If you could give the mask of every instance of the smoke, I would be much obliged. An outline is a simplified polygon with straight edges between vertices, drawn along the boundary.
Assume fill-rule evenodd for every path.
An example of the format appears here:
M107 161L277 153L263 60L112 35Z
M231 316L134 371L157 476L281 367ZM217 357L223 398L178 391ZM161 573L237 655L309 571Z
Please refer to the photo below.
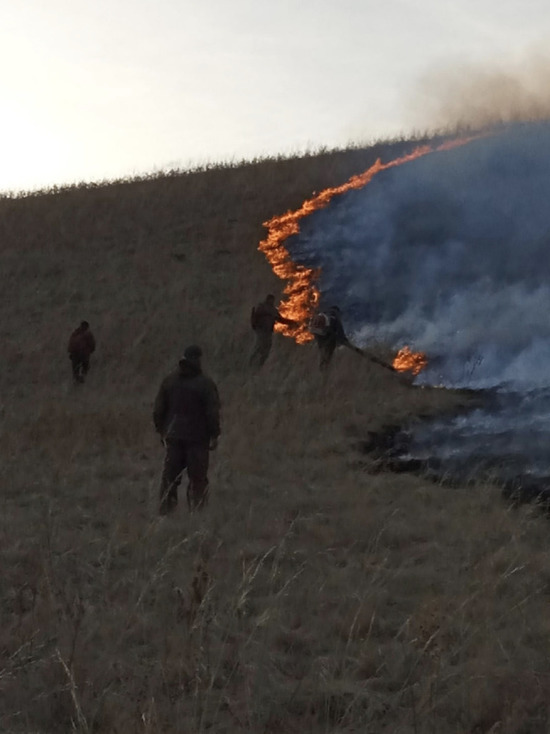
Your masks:
M472 64L452 65L424 75L414 92L410 105L414 117L420 127L426 129L482 129L504 123L550 119L550 58L542 54L535 54L511 68L508 62L506 67L497 65L476 65Z
M407 343L430 354L442 380L454 384L494 385L507 381L537 384L547 379L536 354L550 347L550 126L546 123L518 125L492 137L480 139L454 150L432 154L378 174L364 189L344 195L303 222L302 233L289 243L292 256L300 262L323 269L320 284L324 299L341 303L349 324L363 342L375 336L398 346ZM477 365L474 376L460 374L473 360Z
M513 466L545 468L550 475L550 457L545 452L550 440L550 147L550 123L510 125L498 133L449 151L434 153L378 174L364 189L347 193L304 221L301 232L288 243L292 258L309 266L321 267L320 288L324 304L338 303L343 310L345 325L359 343L367 345L374 339L427 352L431 363L419 379L430 383L496 389L512 396L494 414L479 412L448 426L447 449L463 463L473 452L502 455L521 447L522 458ZM445 429L441 427L424 437L423 450L443 449ZM514 420L521 427L522 439L513 432Z

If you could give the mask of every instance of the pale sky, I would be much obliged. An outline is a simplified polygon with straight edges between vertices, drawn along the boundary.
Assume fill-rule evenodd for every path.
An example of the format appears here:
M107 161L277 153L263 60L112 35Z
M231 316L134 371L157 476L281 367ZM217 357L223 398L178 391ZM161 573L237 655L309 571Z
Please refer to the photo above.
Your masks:
M550 35L550 2L539 0L0 0L0 190L30 189L46 185L120 177L170 168L183 168L202 163L294 152L325 145L331 147L410 133L419 124L409 104L421 77L441 66L464 62L481 64L516 60L536 47L546 48Z

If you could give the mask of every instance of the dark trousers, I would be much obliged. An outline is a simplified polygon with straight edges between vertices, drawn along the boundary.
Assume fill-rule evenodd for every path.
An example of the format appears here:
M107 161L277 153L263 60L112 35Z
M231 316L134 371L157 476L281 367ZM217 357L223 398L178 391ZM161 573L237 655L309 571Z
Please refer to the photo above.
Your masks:
M189 443L180 441L168 440L166 444L166 452L160 490L160 513L165 514L176 508L178 501L178 489L184 470L187 469L188 480L187 495L188 506L190 510L201 509L207 503L208 495L208 480L207 476L209 461L209 445L202 443Z
M256 329L254 331L256 339L255 347L250 358L250 365L257 368L261 367L267 359L271 351L273 336L273 332L268 330Z
M332 338L322 337L316 336L316 341L319 348L320 356L320 369L323 370L327 369L332 359L334 353L338 345L336 340Z
M80 383L84 382L85 377L89 370L90 362L89 357L87 357L77 353L70 353L69 357L71 361L72 371L73 378L75 382Z

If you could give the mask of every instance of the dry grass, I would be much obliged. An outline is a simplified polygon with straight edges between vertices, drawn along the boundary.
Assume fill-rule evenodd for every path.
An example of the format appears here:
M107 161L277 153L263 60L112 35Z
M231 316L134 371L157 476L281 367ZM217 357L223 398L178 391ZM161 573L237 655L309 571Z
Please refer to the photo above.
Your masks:
M348 352L339 353L326 384L317 372L315 350L278 339L266 369L254 376L247 370L249 306L278 285L256 249L263 219L300 203L312 190L337 183L368 166L378 151L369 150L254 165L0 201L0 235L2 266L1 476L4 510L1 518L0 731L24 733L344 732L533 734L547 731L550 687L548 596L550 587L547 523L530 510L509 511L492 487L445 488L413 476L370 473L369 462L353 450L355 439L386 424L453 406L459 397L445 391L413 389ZM212 502L203 515L189 516L183 506L173 518L156 517L156 498L162 451L152 429L151 404L160 379L191 340L205 346L207 368L219 383L224 405L224 435L211 470ZM70 329L82 318L89 318L100 345L84 389L73 389L64 345Z

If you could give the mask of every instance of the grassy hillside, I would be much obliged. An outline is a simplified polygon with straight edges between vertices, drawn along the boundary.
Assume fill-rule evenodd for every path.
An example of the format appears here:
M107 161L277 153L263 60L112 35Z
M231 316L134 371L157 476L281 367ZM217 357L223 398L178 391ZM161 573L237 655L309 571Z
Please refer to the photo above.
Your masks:
M531 510L510 511L500 502L498 489L480 486L449 489L413 476L377 473L372 461L355 447L368 430L453 406L459 397L447 391L414 389L349 352L338 353L326 383L318 373L315 346L299 347L278 336L268 364L256 375L246 365L252 344L247 320L252 303L282 287L257 249L266 218L299 205L312 191L342 182L369 166L379 154L387 160L411 149L405 142L367 149L282 160L0 200L0 276L2 368L0 372L2 514L0 518L0 732L104 734L226 732L547 733L550 680L548 601L550 582L547 523ZM151 405L160 380L192 341L205 349L205 368L218 382L224 407L222 440L212 459L210 507L202 514L189 517L183 503L172 518L157 517L157 495L163 451L151 423ZM83 317L89 320L99 343L87 385L74 389L65 348L69 333Z

